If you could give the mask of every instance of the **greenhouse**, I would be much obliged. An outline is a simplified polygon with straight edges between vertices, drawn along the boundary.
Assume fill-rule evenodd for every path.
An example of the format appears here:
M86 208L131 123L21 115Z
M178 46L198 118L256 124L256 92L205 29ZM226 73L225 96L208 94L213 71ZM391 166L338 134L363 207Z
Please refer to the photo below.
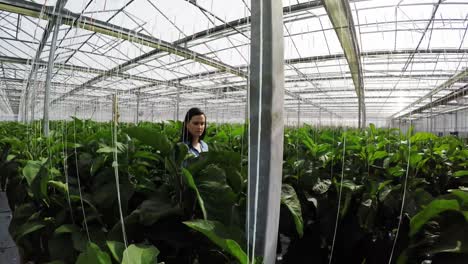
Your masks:
M345 264L435 264L468 263L468 0L81 0L0 0L0 264L18 263L135 264L163 263L168 264L297 264L302 263Z

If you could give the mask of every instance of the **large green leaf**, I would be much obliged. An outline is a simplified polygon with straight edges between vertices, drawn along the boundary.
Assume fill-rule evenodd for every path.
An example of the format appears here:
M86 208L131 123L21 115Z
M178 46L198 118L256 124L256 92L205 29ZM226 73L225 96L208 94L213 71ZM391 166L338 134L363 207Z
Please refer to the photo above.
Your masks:
M414 168L416 168L418 164L422 159L422 153L411 153L409 161L410 162L410 166Z
M386 170L390 173L390 175L397 177L400 177L404 175L406 171L406 170L399 166L394 166L396 167L390 167Z
M227 184L226 175L222 169L215 165L209 165L196 176L195 181L198 190L203 200L207 215L207 219L220 221L225 224L229 224L232 219L232 209L235 205L237 197L230 186Z
M91 242L89 242L86 248L86 251L80 254L76 262L76 264L111 264L112 262L110 256L105 252L101 251L101 249L95 244Z
M66 224L62 225L57 228L56 229L54 233L55 234L60 235L58 234L63 234L70 233L79 232L79 227L75 225L71 224Z
M242 249L240 245L233 239L234 235L230 233L228 229L221 223L216 221L200 220L193 220L184 222L189 227L200 232L210 239L214 243L237 259L241 264L246 264L249 262L246 253Z
M431 140L437 140L438 138L434 134L426 132L419 132L415 134L414 134L410 139L412 143L423 142Z
M375 160L382 159L388 156L388 153L385 151L376 151L376 152L372 154L369 162L371 164L373 164Z
M461 171L457 171L452 175L455 177L463 177L468 176L468 170L459 170Z
M226 172L227 181L229 185L236 193L240 193L242 191L243 181L244 180L240 172L234 168L232 169L228 169L224 172Z
M229 151L225 151L211 150L208 152L204 152L199 156L202 157L192 164L188 168L194 175L199 173L202 170L206 168L209 164L213 164L225 170L234 168L238 170L240 166L241 162L241 157L240 153Z
M372 123L370 123L369 126L370 132L371 130L371 135L373 135L373 136L377 134L377 131L375 125Z
M329 189L331 185L331 180L328 179L322 180L319 178L317 179L317 183L313 186L312 190L316 193L318 194L322 194L326 193Z
M172 147L172 144L165 135L154 129L143 127L129 127L124 130L129 136L137 139L144 144L151 146L162 153L164 155L168 155Z
M458 201L454 200L438 200L433 201L428 205L420 212L413 217L410 222L410 236L415 235L423 226L427 221L445 211L450 210L458 210L460 209Z
M301 238L303 235L303 220L302 216L301 205L296 193L294 189L291 185L285 184L283 184L282 187L281 199L281 203L285 205L289 210L291 213L293 217L297 232Z
M88 211L87 217L90 217L90 215L93 215L98 221L102 223L101 214L93 203L88 199L87 195L83 195L82 199L77 195L70 195L70 199L72 203L79 202L81 203L81 199L84 203L84 204L88 205L89 208L92 214L88 214L90 213Z
M106 241L106 243L112 255L117 262L120 263L122 262L123 254L123 253L125 249L125 244L121 242L115 241Z
M49 185L53 187L59 191L63 194L66 195L68 192L68 188L66 184L62 182L58 181L53 181L49 180L48 183Z
M188 152L189 147L184 143L180 142L179 142L175 145L174 149L175 149L174 161L178 166L182 165L184 161L189 153Z
M181 214L181 209L172 205L170 200L166 198L159 196L155 196L150 199L143 201L139 207L131 214L135 214L139 215L139 222L144 225L152 225L161 219L165 217L170 215Z
M160 159L155 154L151 152L141 150L134 153L134 158L148 159L149 160L153 161L157 161Z
M159 251L156 247L147 245L135 245L131 244L123 253L123 259L122 264L156 264L157 262L157 256L159 255Z
M22 170L23 175L26 179L26 180L30 187L32 185L39 172L40 171L43 164L43 162L34 160L28 160L25 166Z
M182 170L185 181L189 188L193 190L195 193L200 207L202 211L203 217L206 221L207 219L207 213L205 207L203 198L202 198L198 189L193 178L192 174L187 170L183 168Z
M46 225L46 223L42 221L29 221L25 223L18 228L13 235L15 240L19 240L23 237L29 234L37 231L45 227Z
M361 190L363 187L363 185L359 185L350 180L345 179L342 183L343 188L348 190L354 193L355 192ZM337 183L337 187L339 187L341 183Z
M454 195L460 199L462 207L463 206L468 206L468 191L456 190L451 190L450 192Z

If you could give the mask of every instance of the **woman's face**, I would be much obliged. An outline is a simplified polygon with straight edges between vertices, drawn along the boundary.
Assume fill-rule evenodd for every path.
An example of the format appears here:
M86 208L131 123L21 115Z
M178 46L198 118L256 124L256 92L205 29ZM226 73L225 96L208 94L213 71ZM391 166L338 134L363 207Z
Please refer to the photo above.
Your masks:
M188 128L189 133L191 133L193 137L199 137L203 134L205 127L205 116L203 115L196 115L191 118L187 125L187 130Z

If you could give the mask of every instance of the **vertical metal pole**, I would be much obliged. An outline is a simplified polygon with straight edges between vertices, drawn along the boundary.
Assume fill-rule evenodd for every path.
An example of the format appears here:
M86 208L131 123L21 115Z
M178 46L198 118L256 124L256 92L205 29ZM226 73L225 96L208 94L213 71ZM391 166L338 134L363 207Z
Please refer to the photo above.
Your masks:
M223 106L221 118L221 121L224 125L225 121L225 109Z
M24 103L22 107L23 108L22 119L23 123L27 123L28 121L28 105L31 100L34 101L34 94L31 98L30 93L30 86L28 87L26 87L24 99ZM28 81L30 81L34 80L34 83L37 79L37 72L38 70L35 65L38 62L34 62L31 66L33 72L32 79Z
M362 121L361 125L365 130L366 126L366 122L367 122L366 112L364 98L362 97L361 101L362 105L361 108L362 114L361 112L362 117ZM363 87L362 85L361 87Z
M208 115L207 103L207 99L204 99L204 107L203 111L205 112L205 115Z
M33 76L34 84L31 86L36 86L35 88L26 89L25 94L24 108L23 119L24 123L27 123L28 121L28 105L31 104L31 117L29 120L32 121L34 120L34 113L33 113L35 106L36 91L37 87L36 82L37 78L37 73L38 69L37 68L33 74ZM32 96L29 95L31 89L34 91ZM35 68L33 65L32 67L33 71Z
M323 126L322 125L321 112L321 108L319 108L319 127Z
M433 117L432 113L433 115L432 99L432 94L430 97L431 108L430 109L430 132L433 133Z
M179 118L179 111L180 95L180 87L177 87L177 95L176 110L176 116L175 120L178 120Z
M36 83L35 86L33 89L33 95L31 101L31 117L30 121L33 122L34 122L35 116L35 100L38 86Z
M276 256L281 194L284 126L283 121L284 87L283 21L282 0L252 0L251 49L250 87L249 94L250 115L249 136L249 166L247 227L248 237L248 255L262 256L265 264L273 264L276 260Z
M152 105L151 118L151 122L154 122L154 102Z
M426 131L429 131L429 127L430 117L428 114L426 117L426 128L425 126Z
M115 127L118 124L119 120L118 100L117 94L114 94L112 97L112 122ZM114 135L116 135L115 133Z
M22 109L23 110L21 114L21 121L24 123L28 122L26 120L27 116L26 118L27 107L27 103L29 95L28 89L27 91L26 89L25 93L23 101L22 99L23 105L20 104L20 106Z
M358 128L360 129L362 128L361 123L362 107L360 92L359 90L358 92Z
M138 126L139 121L139 117L140 105L140 92L138 92L136 93L137 99L136 114L136 123Z
M444 134L445 136L448 131L449 133L449 128L448 130L449 125L449 121L448 119L450 118L450 114L449 113L447 114L442 115L444 116Z
M301 100L298 99L297 114L297 127L300 127L300 123L301 119L300 121L301 107Z
M61 17L59 16L55 24L49 54L47 70L46 78L45 93L44 100L43 123L43 133L46 138L49 134L49 111L50 97L51 79L54 60L57 39L60 26L61 22Z
M330 113L330 126L334 126L333 119L333 115L334 114Z

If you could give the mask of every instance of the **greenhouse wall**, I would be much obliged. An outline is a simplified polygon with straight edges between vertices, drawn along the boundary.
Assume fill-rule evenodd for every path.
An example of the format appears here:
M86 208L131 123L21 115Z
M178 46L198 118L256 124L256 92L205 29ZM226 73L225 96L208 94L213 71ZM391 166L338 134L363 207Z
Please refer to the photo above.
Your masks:
M420 132L431 132L437 135L443 136L452 134L457 135L461 137L468 137L468 122L467 118L468 114L468 109L460 111L451 113L437 115L431 118L422 118L411 122L414 127L415 131ZM405 132L408 128L409 122L399 122L397 119L392 122L392 127L400 128Z

